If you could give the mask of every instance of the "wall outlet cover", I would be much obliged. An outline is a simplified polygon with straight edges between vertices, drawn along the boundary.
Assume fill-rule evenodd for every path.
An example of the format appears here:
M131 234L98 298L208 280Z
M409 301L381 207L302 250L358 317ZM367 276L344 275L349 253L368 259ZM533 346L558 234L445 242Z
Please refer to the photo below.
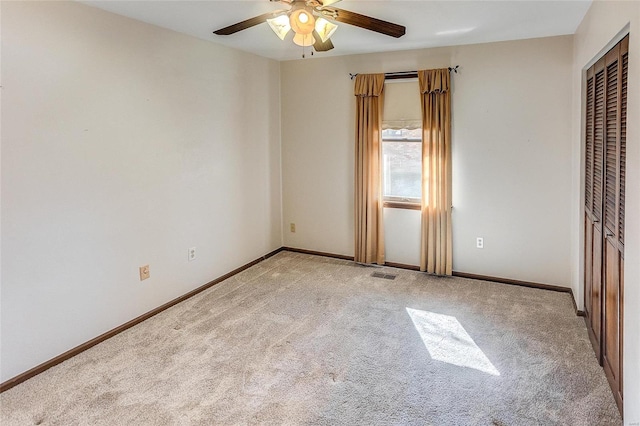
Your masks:
M146 265L139 267L140 281L146 280L146 279L150 278L150 269L149 265Z

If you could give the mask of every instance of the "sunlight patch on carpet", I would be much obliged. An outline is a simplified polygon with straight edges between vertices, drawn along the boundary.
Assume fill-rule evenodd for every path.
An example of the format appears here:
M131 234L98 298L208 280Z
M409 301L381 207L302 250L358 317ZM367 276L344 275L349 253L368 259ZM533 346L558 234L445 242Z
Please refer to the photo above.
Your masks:
M420 335L431 357L436 360L463 367L472 368L498 377L500 374L483 352L475 343L460 323L455 317L421 310L412 309L407 307L406 309L416 329Z

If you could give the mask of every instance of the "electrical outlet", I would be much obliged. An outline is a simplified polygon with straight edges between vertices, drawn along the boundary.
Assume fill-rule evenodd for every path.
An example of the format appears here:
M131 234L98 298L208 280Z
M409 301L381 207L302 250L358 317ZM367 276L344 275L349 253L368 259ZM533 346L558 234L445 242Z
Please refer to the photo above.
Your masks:
M485 248L484 247L483 237L482 239L482 237L478 237L476 240L476 248L481 249Z
M192 247L188 249L188 260L191 261L195 260L196 258L196 247Z
M146 280L146 279L150 278L150 269L149 265L146 265L139 267L140 281Z
M291 233L295 233L296 232L296 228L295 223L290 223L290 231Z

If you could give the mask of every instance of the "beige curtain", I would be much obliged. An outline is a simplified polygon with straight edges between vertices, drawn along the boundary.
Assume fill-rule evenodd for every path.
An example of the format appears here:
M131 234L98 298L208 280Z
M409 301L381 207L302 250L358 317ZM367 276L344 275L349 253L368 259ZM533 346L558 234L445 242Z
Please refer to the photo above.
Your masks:
M423 140L422 155L422 212L420 270L441 275L452 275L451 186L451 110L450 77L448 69L420 70L418 74L422 101Z
M384 74L376 74L368 75L358 74L355 79L356 113L355 184L355 262L384 264L383 205L381 187L381 132L384 78Z

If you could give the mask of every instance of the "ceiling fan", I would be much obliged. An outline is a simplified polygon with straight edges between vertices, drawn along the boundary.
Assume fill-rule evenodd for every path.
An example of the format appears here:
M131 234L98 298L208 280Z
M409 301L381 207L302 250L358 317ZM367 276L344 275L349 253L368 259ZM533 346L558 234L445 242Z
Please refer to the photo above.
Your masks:
M230 35L262 23L266 21L279 38L284 40L291 29L294 33L293 42L302 47L313 46L314 50L319 52L331 50L334 46L330 38L337 28L337 24L330 21L335 21L356 26L386 35L398 38L405 34L407 28L403 26L371 17L330 6L341 0L269 0L289 6L289 8L266 13L214 31L215 35Z

